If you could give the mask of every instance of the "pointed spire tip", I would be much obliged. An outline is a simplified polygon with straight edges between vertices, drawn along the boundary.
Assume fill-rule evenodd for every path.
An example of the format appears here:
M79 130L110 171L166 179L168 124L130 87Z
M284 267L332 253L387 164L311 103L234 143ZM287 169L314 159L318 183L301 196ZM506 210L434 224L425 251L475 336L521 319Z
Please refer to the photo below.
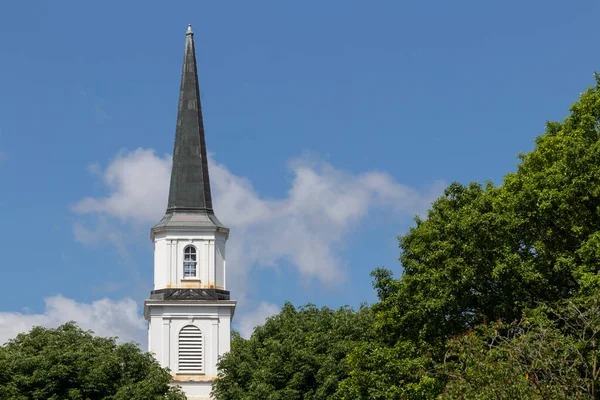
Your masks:
M192 28L191 24L188 24L188 26L186 34L193 34Z

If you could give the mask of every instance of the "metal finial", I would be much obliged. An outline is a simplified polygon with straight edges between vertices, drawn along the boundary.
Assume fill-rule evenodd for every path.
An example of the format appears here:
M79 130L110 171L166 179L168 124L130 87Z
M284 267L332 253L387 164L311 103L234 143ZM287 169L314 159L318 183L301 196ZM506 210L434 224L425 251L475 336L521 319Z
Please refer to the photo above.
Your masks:
M192 28L190 23L189 25L188 23L188 28L186 34L193 34Z

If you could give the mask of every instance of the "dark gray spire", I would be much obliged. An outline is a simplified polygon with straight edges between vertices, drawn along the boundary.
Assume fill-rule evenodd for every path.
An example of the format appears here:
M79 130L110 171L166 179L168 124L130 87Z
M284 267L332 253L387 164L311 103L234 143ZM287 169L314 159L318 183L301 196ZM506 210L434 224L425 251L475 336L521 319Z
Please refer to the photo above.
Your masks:
M187 29L180 93L170 186L167 213L180 212L199 212L213 214L211 194L208 170L207 155L199 90L193 33L190 24Z

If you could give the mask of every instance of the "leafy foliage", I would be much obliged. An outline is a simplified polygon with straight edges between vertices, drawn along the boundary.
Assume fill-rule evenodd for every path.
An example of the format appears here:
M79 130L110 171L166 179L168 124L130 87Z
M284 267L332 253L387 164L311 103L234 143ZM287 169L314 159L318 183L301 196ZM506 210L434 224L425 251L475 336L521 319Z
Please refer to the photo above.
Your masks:
M537 139L534 151L522 156L517 171L506 176L502 186L472 184L465 186L454 182L435 203L424 220L419 219L406 235L400 237L401 259L404 270L400 280L390 280L387 272L375 271L375 282L381 301L372 307L375 313L374 336L380 339L360 346L348 358L354 361L350 376L340 387L352 388L355 398L435 398L447 379L436 374L434 366L443 363L448 340L486 321L520 319L524 311L545 304L551 306L560 300L590 295L597 288L600 256L600 119L599 78L595 87L588 89L572 107L570 116L561 123L548 123L545 134ZM368 395L377 381L384 382L376 395ZM419 364L418 373L406 367ZM378 360L376 366L364 360Z
M531 315L510 324L497 323L483 325L450 342L446 360L440 367L441 372L450 378L441 399L513 399L517 398L538 399L560 398L583 399L595 399L599 389L600 367L599 361L600 317L600 292L582 301L570 300L554 309L539 310Z
M346 359L347 353L366 337L371 320L370 310L366 307L354 312L347 307L334 310L324 307L320 309L311 304L297 309L291 303L286 303L279 314L267 320L264 326L257 328L248 341L236 334L233 339L231 351L222 358L219 364L220 374L213 387L213 394L220 399L324 399L330 399L335 392L340 380L347 376L349 369Z
M67 323L55 329L35 327L28 333L19 335L0 348L0 398L13 400L46 399L92 400L97 399L120 400L144 400L153 399L184 400L185 397L180 390L169 386L170 373L162 368L149 353L144 353L133 343L117 344L114 338L94 337L91 332L82 330L73 323Z

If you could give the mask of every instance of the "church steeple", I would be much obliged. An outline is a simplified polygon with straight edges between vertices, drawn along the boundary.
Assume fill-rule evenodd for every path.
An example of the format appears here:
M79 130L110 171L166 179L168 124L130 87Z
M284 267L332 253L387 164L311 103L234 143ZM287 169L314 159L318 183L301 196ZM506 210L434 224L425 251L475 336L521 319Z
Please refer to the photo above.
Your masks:
M190 24L187 30L180 91L173 159L167 214L175 212L197 212L209 214L213 214L213 210L208 169L207 154L199 89L194 42L194 35Z
M219 373L217 366L219 358L230 350L231 324L237 302L231 299L226 284L226 247L229 231L216 217L213 211L208 171L207 157L197 75L193 33L190 26L187 31L177 121L169 197L166 215L151 229L151 239L154 243L154 287L144 304L144 315L148 322L148 347L163 367L168 367L173 373L172 382L181 386L189 400L211 400L211 386Z

